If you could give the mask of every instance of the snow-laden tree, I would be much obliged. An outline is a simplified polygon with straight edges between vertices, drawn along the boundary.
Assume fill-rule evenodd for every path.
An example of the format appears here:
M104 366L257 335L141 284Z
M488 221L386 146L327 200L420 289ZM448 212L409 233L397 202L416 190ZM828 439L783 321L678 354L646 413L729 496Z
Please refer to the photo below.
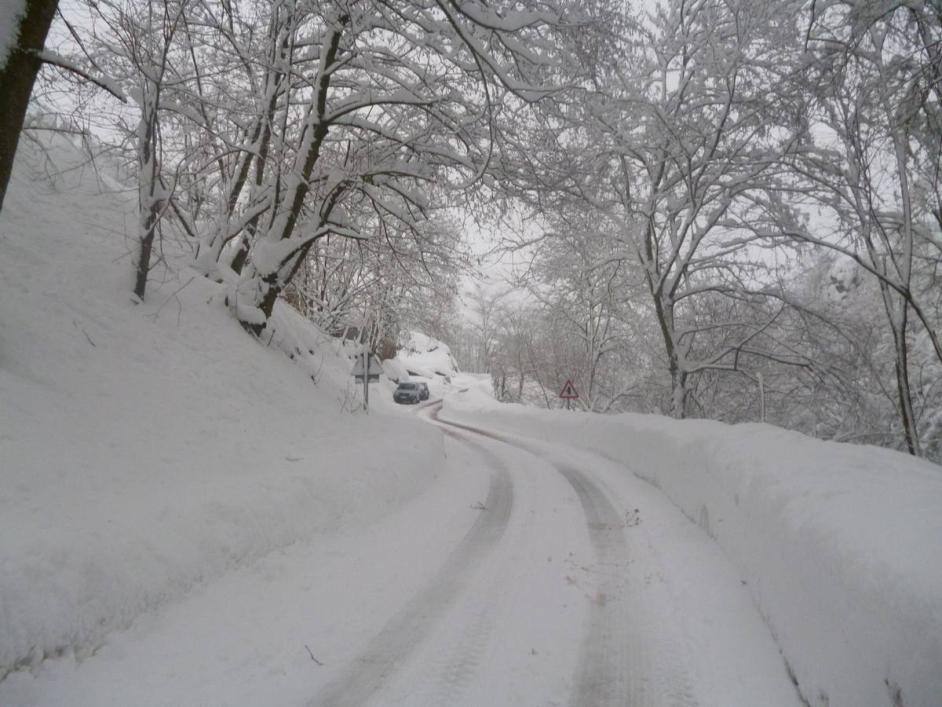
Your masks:
M171 61L171 52L184 15L187 10L188 0L148 0L141 6L111 7L114 14L109 18L117 40L122 43L129 65L128 83L137 107L138 116L134 137L137 173L139 219L135 263L134 293L140 298L144 297L157 230L164 213L169 207L168 194L161 171L162 153L161 115L163 111L162 100L166 85L183 80Z
M539 305L534 327L542 329L541 334L545 341L553 340L549 348L560 354L565 349L566 366L553 370L549 385L556 388L554 396L567 379L571 379L579 392L579 404L592 412L619 409L635 384L635 364L638 352L633 330L638 321L631 302L640 292L641 280L632 269L608 223L596 221L592 210L575 208L550 216L552 228L544 234L523 279L529 294Z
M768 352L753 345L776 313L759 314L763 263L748 249L749 241L733 219L749 193L763 188L775 173L779 160L792 149L794 134L780 118L789 105L766 90L790 70L781 38L793 34L787 7L744 2L667 2L642 25L643 73L615 78L612 105L599 104L594 116L611 144L611 177L618 202L623 235L641 265L663 342L671 384L670 413L675 416L687 415L692 378L707 370L737 371L745 348L757 356Z
M788 286L790 296L803 305L802 317L791 323L794 329L783 334L794 347L801 348L816 365L813 371L800 371L789 380L770 383L770 407L774 409L771 421L821 437L843 441L847 440L905 447L905 439L898 411L898 393L896 389L893 339L885 321L885 314L877 304L880 299L878 282L850 259L822 248L809 251ZM936 401L925 401L938 410L941 391L936 391Z
M472 341L465 364L469 370L490 374L497 349L502 303L508 292L507 287L501 287L492 282L478 282L473 283L468 299L470 314L469 329L472 335Z
M553 104L528 142L517 184L535 210L562 214L577 204L588 205L614 242L608 247L645 282L646 299L662 344L662 360L671 382L665 411L680 418L688 413L695 378L710 370L738 376L745 361L774 352L756 344L779 312L766 306L777 267L753 247L757 239L737 217L750 208L750 193L762 193L773 182L783 156L794 148L797 131L791 120L793 96L767 90L796 70L798 28L793 4L669 0L647 15L610 23L615 33L581 48L595 62L581 101ZM637 293L625 290L624 297L637 303ZM523 246L539 245L525 234ZM526 172L542 175L535 183Z
M211 152L203 167L218 163L220 172L208 212L209 228L195 222L191 227L202 232L197 258L204 270L230 282L230 302L241 322L256 334L264 327L276 299L298 271L314 243L328 235L367 239L377 228L414 233L418 239L431 207L449 190L470 188L486 174L495 145L494 121L509 99L517 103L540 99L555 50L542 28L559 18L543 6L523 11L515 7L412 0L405 2L275 2L267 14L255 7L252 25L238 16L243 7L222 8L205 22L221 29L220 50L233 85L215 85L204 75L196 105L211 105L217 115L227 92L243 97L241 106L227 105L226 121L199 119L207 134L200 143Z
M939 305L940 230L939 209L940 140L939 45L942 29L937 9L923 2L880 5L843 1L812 4L802 17L807 24L805 43L808 51L800 84L792 89L804 98L800 119L806 125L800 148L788 155L789 174L778 182L777 190L756 201L762 213L747 225L776 239L792 238L828 247L854 262L861 272L876 279L877 304L884 313L886 329L891 338L897 409L908 451L922 454L921 427L936 428L935 415L920 404L927 394L924 384L914 384L912 365L942 373L942 322ZM796 220L786 201L806 216Z
M338 335L355 330L360 338L373 343L381 339L397 340L400 326L407 326L437 337L448 339L448 324L455 318L454 301L457 295L453 284L459 277L458 269L464 260L458 227L446 219L433 217L420 225L420 232L399 233L391 231L388 223L377 223L369 239L351 239L328 234L313 245L287 291L289 301L324 330ZM370 233L365 225L359 225L360 233Z
M46 89L59 84L60 90L40 100L46 111L58 109L71 114L71 122L88 135L94 150L114 149L135 177L138 195L138 220L133 238L133 292L142 299L159 247L162 221L172 207L169 198L177 180L182 146L180 117L171 109L177 104L174 95L187 94L186 48L176 39L185 15L194 3L188 0L104 0L71 4L63 13L55 33L54 50L43 52L44 61L73 75L44 82ZM94 92L82 83L93 86Z
M547 362L546 352L549 342L546 338L547 331L542 320L542 311L536 307L518 303L514 306L502 307L498 312L496 344L492 349L491 373L494 392L499 400L518 402L539 402L549 408L552 394L553 374ZM530 387L535 387L534 394L530 394Z
M170 227L203 273L225 284L227 302L247 330L259 334L281 295L332 332L354 325L373 341L408 323L451 338L463 366L493 373L505 397L551 404L563 380L572 377L592 410L634 409L731 420L766 419L826 437L886 442L898 437L913 452L940 453L942 190L940 186L942 21L931 2L660 0L653 9L602 1L485 4L476 0L285 0L217 3L99 0L83 3L91 20L66 27L77 46L59 65L113 76L134 100L107 132L118 134L141 177L139 243L158 249ZM514 233L510 246L531 261L526 297L480 290L471 326L454 323L459 234L447 221L456 205L478 217L501 217L500 231ZM139 292L153 263L142 249L136 260Z

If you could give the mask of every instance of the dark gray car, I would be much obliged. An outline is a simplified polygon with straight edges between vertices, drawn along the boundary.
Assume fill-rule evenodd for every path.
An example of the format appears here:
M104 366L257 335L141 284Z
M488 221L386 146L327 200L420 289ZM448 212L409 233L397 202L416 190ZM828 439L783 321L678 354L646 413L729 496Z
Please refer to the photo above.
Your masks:
M396 403L407 404L412 404L420 402L421 398L421 392L419 384L411 382L404 382L399 384L392 397Z

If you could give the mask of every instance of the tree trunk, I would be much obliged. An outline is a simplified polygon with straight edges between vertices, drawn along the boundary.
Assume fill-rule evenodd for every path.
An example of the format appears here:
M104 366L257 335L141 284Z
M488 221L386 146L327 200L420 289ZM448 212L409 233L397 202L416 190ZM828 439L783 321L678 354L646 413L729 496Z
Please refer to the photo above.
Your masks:
M157 219L156 211L152 205L147 211L141 214L142 220L142 229L139 239L138 256L135 271L135 279L134 292L136 296L143 300L145 294L148 275L150 267L150 262L156 229Z
M0 210L2 210L6 189L11 175L14 157L36 75L42 63L37 54L43 49L46 36L57 7L58 0L26 0L24 16L20 19L17 45L11 48L4 66L0 67Z
M646 273L647 280L652 296L657 319L662 336L668 360L668 368L671 379L671 396L669 413L671 417L678 419L685 419L686 413L688 372L681 366L679 347L675 339L675 325L673 303L664 301L662 294L658 291L654 284L655 279L649 269Z
M687 372L682 370L676 362L672 360L670 365L671 383L671 395L670 416L676 419L683 419L686 417L687 387Z
M895 368L899 401L899 411L905 439L909 453L915 456L922 456L922 451L912 399L912 393L909 379L908 362L908 345L906 340L907 312L907 305L902 302L900 316L900 328L893 327L894 346L896 355Z
M139 173L138 177L139 205L139 239L137 260L135 264L135 281L134 292L140 299L144 298L155 236L162 206L157 196L158 183L157 148L157 112L160 92L159 86L144 85L143 90L144 100L141 108L142 114L138 128L138 161Z

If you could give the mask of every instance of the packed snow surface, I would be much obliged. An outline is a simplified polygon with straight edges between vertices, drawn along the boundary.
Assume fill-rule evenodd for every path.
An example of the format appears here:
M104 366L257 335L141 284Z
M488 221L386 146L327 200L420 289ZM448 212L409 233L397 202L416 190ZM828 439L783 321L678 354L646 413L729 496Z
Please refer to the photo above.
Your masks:
M677 421L657 416L635 415L601 416L496 404L479 385L448 399L444 418L588 449L608 457L663 491L687 517L718 543L735 566L778 643L804 697L811 705L938 707L942 700L942 467L886 449L824 442L772 426L756 424L732 426L710 421Z

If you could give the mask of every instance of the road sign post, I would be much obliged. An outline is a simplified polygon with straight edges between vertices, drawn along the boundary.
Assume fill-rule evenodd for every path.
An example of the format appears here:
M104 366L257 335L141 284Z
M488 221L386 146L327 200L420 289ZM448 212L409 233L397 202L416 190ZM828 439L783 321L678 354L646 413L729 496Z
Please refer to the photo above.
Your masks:
M574 386L571 379L567 379L562 389L559 394L559 398L566 400L566 408L567 410L571 409L571 401L580 397Z
M364 411L368 412L369 406L369 381L378 381L379 377L382 372L382 366L377 357L370 353L365 346L363 351L357 355L352 374L358 383L362 378L363 388L363 403Z

